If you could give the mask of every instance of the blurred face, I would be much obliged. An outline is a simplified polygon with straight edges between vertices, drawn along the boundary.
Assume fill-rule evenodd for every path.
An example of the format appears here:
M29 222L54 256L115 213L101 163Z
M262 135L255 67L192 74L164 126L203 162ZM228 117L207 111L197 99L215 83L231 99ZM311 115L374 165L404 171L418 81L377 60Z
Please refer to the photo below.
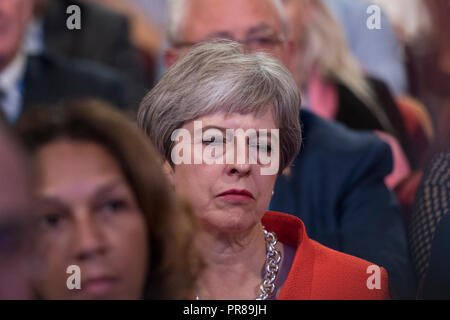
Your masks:
M259 224L268 206L277 174L262 175L260 170L262 165L258 163L251 165L246 152L246 159L244 163L237 161L239 154L244 150L239 150L237 141L233 153L234 161L226 161L222 164L178 164L171 172L171 180L178 194L191 202L198 218L206 230L229 233L240 232L249 232L253 229L260 228ZM254 129L257 131L261 129L277 129L271 110L262 116L234 114L228 115L219 113L202 117L195 121L202 121L202 128L210 133L205 133L200 141L192 141L193 144L200 143L202 151L212 144L229 142L215 139L213 132L218 131L223 132L227 129L242 130ZM183 128L191 132L191 137L195 135L193 121L185 124ZM247 139L246 148L251 148ZM228 152L227 148L223 147L224 153ZM270 139L266 143L270 145Z
M12 60L19 50L21 46L27 26L32 16L33 0L0 0L0 70L6 66Z
M313 8L309 0L283 0L284 7L289 24L289 38L292 44L294 54L290 63L290 69L300 88L302 88L308 80L306 70L302 60L304 55L306 38L306 32L305 23L307 26L309 17Z
M180 29L179 35L180 41L178 45L178 50L169 50L166 56L166 63L170 66L182 51L188 49L192 44L207 40L219 38L224 38L238 41L244 44L244 48L250 52L261 51L267 52L271 54L276 58L289 67L291 54L289 44L286 40L281 19L271 0L232 0L222 1L200 0L187 1L187 5Z
M33 241L30 237L31 230L29 229L31 214L31 187L25 173L25 164L11 144L0 137L0 252L0 300L9 299L31 299L31 289L30 274L32 270L29 244ZM4 133L0 132L0 136Z
M309 1L301 0L283 0L283 2L287 18L290 26L289 31L289 37L295 41L297 41L303 36L303 32L305 20L309 14L310 8Z
M40 217L38 252L43 261L42 275L37 283L37 289L44 299L140 299L146 277L148 255L147 232L144 217L138 206L134 195L115 159L102 147L94 143L84 142L74 142L62 140L47 144L38 151L35 162L39 173L38 196L38 209ZM65 272L70 265L79 266L81 273L81 290L75 289L69 290L66 283L70 275Z

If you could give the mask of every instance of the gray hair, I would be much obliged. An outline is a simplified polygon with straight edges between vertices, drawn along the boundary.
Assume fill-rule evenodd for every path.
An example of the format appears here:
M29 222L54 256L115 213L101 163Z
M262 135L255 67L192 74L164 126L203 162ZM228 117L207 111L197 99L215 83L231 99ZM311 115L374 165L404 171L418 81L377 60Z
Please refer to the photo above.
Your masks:
M185 17L186 7L189 0L168 0L168 6L167 33L167 37L170 45L174 45L179 42L183 42L179 37L180 31L183 20ZM283 4L281 0L270 0L273 4L279 17L282 23L284 37L287 38L289 28L289 24Z
M166 160L172 165L171 152L174 144L170 137L174 131L180 128L186 123L204 116L220 112L261 115L272 109L274 120L280 130L280 168L279 173L290 164L299 151L301 144L301 132L299 120L299 114L301 102L296 83L287 69L279 61L264 53L245 54L241 45L235 42L222 40L218 41L201 43L195 46L169 69L156 86L146 95L141 103L137 119L139 125L146 133Z

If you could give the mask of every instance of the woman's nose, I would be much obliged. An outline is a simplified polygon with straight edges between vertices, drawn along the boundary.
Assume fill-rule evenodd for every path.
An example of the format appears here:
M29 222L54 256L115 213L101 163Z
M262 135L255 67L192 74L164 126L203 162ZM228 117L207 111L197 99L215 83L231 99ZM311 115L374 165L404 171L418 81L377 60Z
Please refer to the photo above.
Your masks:
M249 174L251 170L251 163L250 158L251 160L252 155L250 155L250 151L248 146L248 142L243 143L237 139L235 141L234 149L231 155L227 153L228 174L233 175L245 176ZM232 159L230 159L230 156L233 156ZM233 160L230 163L229 160Z
M83 217L79 217L76 221L74 231L74 235L75 257L78 261L83 261L94 258L99 257L105 254L107 250L106 240L102 232L101 227L95 219L87 214L86 213Z
M235 164L229 165L228 175L237 175L241 177L246 176L248 176L251 171L251 165L247 163L248 164Z

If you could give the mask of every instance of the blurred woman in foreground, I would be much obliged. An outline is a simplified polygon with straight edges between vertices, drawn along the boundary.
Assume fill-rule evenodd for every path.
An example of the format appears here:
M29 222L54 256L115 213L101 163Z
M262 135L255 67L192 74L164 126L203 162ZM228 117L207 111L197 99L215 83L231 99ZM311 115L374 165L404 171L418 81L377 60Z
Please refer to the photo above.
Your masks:
M35 285L38 295L45 299L178 299L186 297L191 288L194 277L194 256L191 249L192 221L188 213L175 198L161 170L161 161L154 149L136 126L118 112L96 101L81 101L51 108L35 108L24 114L18 124L17 129L24 144L31 154L36 177L37 214L39 219L38 232L38 254L42 267L37 273ZM73 265L78 266L81 273L81 289L69 289L67 268Z

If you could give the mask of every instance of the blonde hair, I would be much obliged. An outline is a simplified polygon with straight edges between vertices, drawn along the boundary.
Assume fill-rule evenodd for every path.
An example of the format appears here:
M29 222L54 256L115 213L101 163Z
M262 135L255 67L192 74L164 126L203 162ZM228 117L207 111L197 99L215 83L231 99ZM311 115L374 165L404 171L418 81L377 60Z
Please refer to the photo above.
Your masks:
M308 75L315 67L320 75L327 78L333 78L340 81L345 85L367 106L370 111L377 119L385 130L391 133L395 132L393 125L381 107L370 85L365 76L361 66L351 53L344 33L342 29L330 12L322 0L293 0L296 1L301 1L303 5L309 5L314 8L310 12L308 22L304 24L305 32L300 68L297 68L300 73Z

